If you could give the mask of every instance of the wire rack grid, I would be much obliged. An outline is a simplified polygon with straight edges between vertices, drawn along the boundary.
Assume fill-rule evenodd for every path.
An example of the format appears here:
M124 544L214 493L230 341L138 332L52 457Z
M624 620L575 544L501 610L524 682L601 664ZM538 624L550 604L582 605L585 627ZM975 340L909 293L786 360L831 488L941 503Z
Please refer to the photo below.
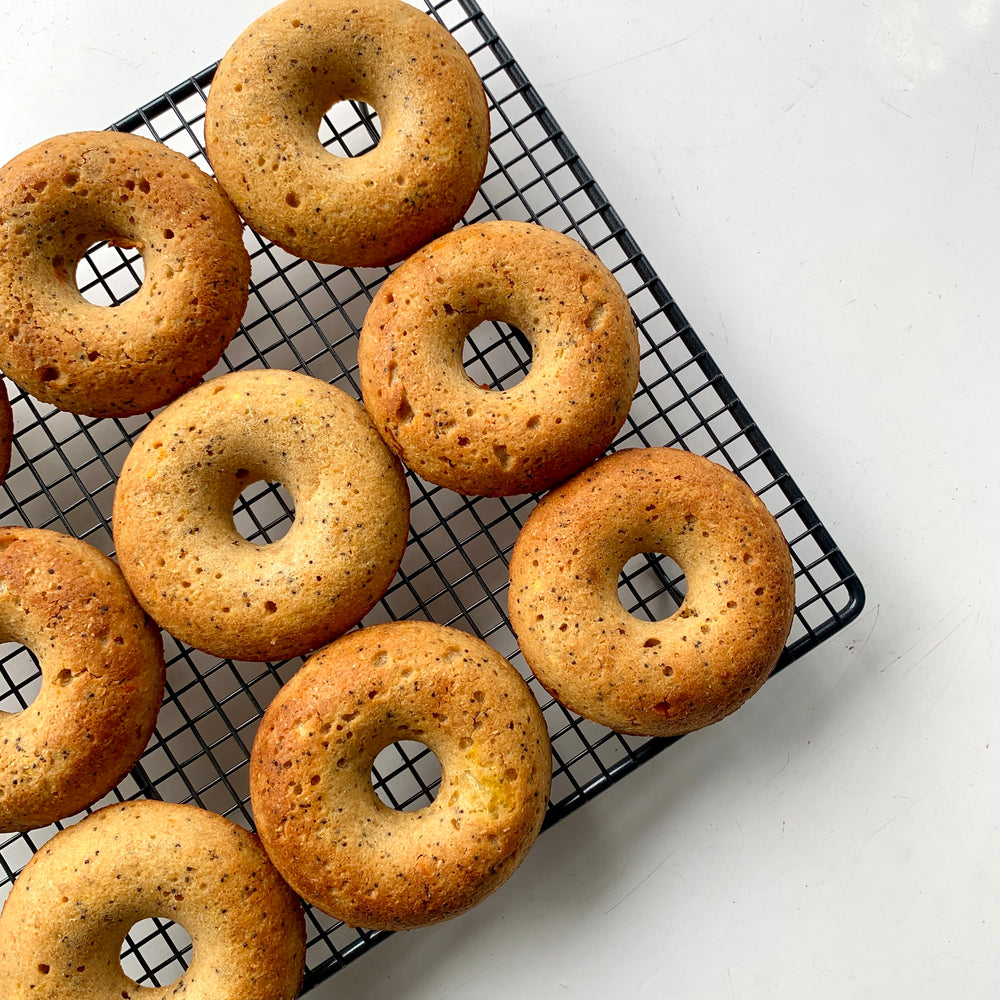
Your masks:
M426 0L428 12L447 27L471 56L487 89L492 125L491 153L482 187L463 222L502 218L536 222L572 235L603 258L627 291L641 339L641 382L628 420L614 446L679 446L709 457L741 475L775 514L790 544L796 570L797 608L793 629L778 670L818 645L860 614L865 594L855 574L495 31L473 0ZM522 670L543 709L551 734L554 774L548 827L668 746L671 741L621 736L566 712L530 677L506 617L507 561L517 533L538 497L465 498L410 475L411 531L400 574L365 623L421 617L477 633ZM257 724L266 705L303 660L269 664L236 663L201 654L166 635L167 691L154 736L139 764L114 792L93 807L142 796L198 804L251 828L247 763ZM264 366L306 371L360 398L356 359L358 329L387 269L344 269L298 260L246 230L253 266L251 296L241 329L213 374ZM117 475L132 442L151 416L101 420L62 413L9 386L17 431L11 470L0 494L0 523L45 527L75 535L113 555L110 516ZM210 171L201 141L205 99L215 67L210 67L113 126L168 144ZM372 782L383 801L399 809L416 809L433 800L441 773L434 755L418 742L389 746L376 761ZM124 970L143 985L169 985L186 967L191 941L181 926L148 920L134 926L121 950ZM684 575L669 559L651 553L629 561L621 577L620 596L631 613L653 620L668 617L683 601ZM463 360L472 379L502 389L524 378L532 359L525 340L504 324L485 324L470 335ZM305 991L378 943L384 933L352 929L307 907L308 946ZM135 251L102 245L92 247L76 275L83 294L92 301L114 306L136 292L143 279L142 260ZM244 490L233 513L241 534L262 544L284 535L294 516L292 499L278 483L259 482ZM356 156L376 145L378 116L366 105L346 101L329 110L320 137L334 154ZM40 674L31 651L9 643L0 649L0 712L26 708L40 688ZM20 869L48 838L79 816L44 829L0 838L0 902Z

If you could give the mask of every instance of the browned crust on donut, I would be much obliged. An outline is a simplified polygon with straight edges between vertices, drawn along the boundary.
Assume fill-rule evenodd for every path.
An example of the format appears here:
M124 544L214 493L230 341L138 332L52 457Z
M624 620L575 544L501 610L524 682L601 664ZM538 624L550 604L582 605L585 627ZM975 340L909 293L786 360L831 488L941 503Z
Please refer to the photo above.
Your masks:
M301 987L305 952L305 927L301 903L273 868L255 835L214 813L191 806L154 801L138 801L103 808L56 835L36 853L16 881L0 916L0 995L6 1000L55 1000L68 997L182 996L191 1000L295 1000ZM178 923L192 936L188 970L174 983L161 990L142 989L122 971L119 953L125 935L137 921L151 917Z
M133 598L114 562L85 542L47 530L0 527L0 639L25 644L37 657L43 677L40 692L28 708L18 713L0 713L0 831L30 830L76 813L106 794L122 779L143 752L154 727L164 690L164 663L160 633Z
M504 495L545 491L603 454L626 419L638 381L640 347L625 292L605 265L573 239L541 226L509 221L495 221L466 226L438 239L405 261L383 284L368 311L360 337L358 357L363 399L383 437L409 467L426 479L465 494ZM473 384L462 365L462 346L467 334L487 319L506 321L523 332L534 350L531 370L520 383L501 392Z
M544 498L530 514L514 546L510 566L509 615L526 659L544 687L573 711L624 733L660 736L678 735L714 723L740 706L765 681L784 647L794 615L794 573L788 546L773 516L742 480L714 462L675 448L628 449L602 459ZM660 552L672 557L686 574L687 590L680 610L663 622L646 622L626 612L617 596L618 577L629 557L645 552Z
M206 148L219 180L251 227L293 254L320 262L352 266L377 266L395 262L454 225L471 204L484 174L489 144L489 116L483 86L467 54L437 21L400 0L288 0L260 17L241 34L223 58L210 87L205 125ZM323 113L346 99L366 102L378 112L382 135L375 149L353 159L324 149L317 136Z
M115 492L113 528L119 563L137 598L158 623L182 641L219 656L247 660L278 660L305 653L354 626L384 595L402 559L409 523L409 497L402 467L380 439L363 407L342 391L318 379L300 373L271 369L236 372L202 383L158 414L136 441L124 463ZM242 489L259 480L280 482L295 502L295 519L287 534L268 545L258 545L238 535L232 509Z
M516 670L486 643L465 633L428 622L398 622L355 631L316 653L276 696L261 722L251 757L251 797L258 831L277 867L307 901L347 923L375 929L401 929L434 923L461 914L498 888L515 870L533 844L544 817L552 775L548 733L537 702ZM406 739L423 742L435 752L442 766L442 783L434 802L415 812L397 812L379 802L371 786L371 768L377 754L392 742Z
M26 150L0 169L0 369L35 397L65 410L97 416L124 416L148 411L166 403L200 380L218 361L238 327L247 302L250 264L237 214L216 183L184 155L143 137L110 132L86 132L57 136ZM104 241L141 250L145 277L137 294L118 307L99 306L85 300L77 289L76 268L89 246Z

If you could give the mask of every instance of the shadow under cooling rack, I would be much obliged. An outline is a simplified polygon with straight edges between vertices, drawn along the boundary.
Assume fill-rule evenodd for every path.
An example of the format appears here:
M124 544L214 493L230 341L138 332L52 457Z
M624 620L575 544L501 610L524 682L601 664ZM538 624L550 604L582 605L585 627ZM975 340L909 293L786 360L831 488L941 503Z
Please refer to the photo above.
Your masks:
M779 670L819 644L860 614L865 595L855 574L494 30L472 0L443 0L429 8L470 54L486 86L492 125L491 153L482 187L464 222L498 218L534 221L569 234L595 251L614 272L629 296L641 343L641 381L631 413L614 446L676 446L697 452L741 474L775 515L790 544L796 572L796 620ZM621 736L566 712L530 677L506 618L507 561L515 539L536 497L465 498L410 476L413 521L401 572L366 622L422 617L478 634L521 669L542 706L552 738L554 777L548 827L662 750L669 741ZM103 803L144 796L202 805L250 827L247 761L260 714L302 661L258 665L221 661L165 638L168 665L166 697L152 742L134 772ZM360 397L356 359L358 329L387 269L356 270L319 265L292 257L246 231L253 267L251 296L241 329L214 373L265 366L306 371ZM110 514L115 481L126 453L150 417L100 420L66 414L39 403L10 386L17 430L12 468L0 494L0 521L68 531L111 554ZM209 170L201 139L206 97L213 71L209 67L114 126L166 143ZM145 920L129 934L122 956L126 971L144 985L168 985L184 970L191 943L179 927ZM400 744L380 756L373 778L380 798L400 808L415 809L433 799L440 776L431 752L419 744ZM623 604L641 618L663 618L683 599L683 576L668 559L644 555L628 563L619 584ZM476 380L500 389L520 380L531 361L518 332L500 324L476 330L466 348L466 367ZM386 935L348 928L309 908L306 989L321 982ZM143 277L136 253L104 245L92 248L77 273L82 292L92 301L113 305L134 294ZM240 532L255 542L274 540L286 531L294 514L289 496L275 483L259 483L243 492L234 512ZM378 142L378 119L365 104L343 103L329 112L320 134L326 146L342 155L357 155ZM28 705L39 683L35 660L20 648L0 647L0 710L16 711ZM44 830L0 839L0 900L35 849L78 816Z

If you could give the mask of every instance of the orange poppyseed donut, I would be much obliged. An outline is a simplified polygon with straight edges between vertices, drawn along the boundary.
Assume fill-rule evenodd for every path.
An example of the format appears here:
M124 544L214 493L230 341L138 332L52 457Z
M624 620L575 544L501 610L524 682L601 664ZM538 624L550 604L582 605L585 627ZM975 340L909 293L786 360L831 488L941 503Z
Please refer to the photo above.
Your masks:
M542 713L530 690L515 668L485 642L462 631L428 622L402 621L363 628L344 636L313 655L274 698L259 726L250 761L251 800L258 832L275 865L309 903L352 926L393 930L427 925L459 915L488 896L512 875L535 841L545 814L551 782L551 746ZM414 811L397 811L382 803L373 789L371 769L380 750L401 739L426 743L441 765L441 784L432 803Z
M406 465L427 480L464 494L498 496L543 491L569 477L607 449L628 415L639 377L639 347L628 299L612 272L593 254L568 236L538 225L509 221L494 221L463 227L434 241L399 266L382 285L366 315L359 341L358 358L363 400L381 434ZM531 369L522 381L500 392L472 382L463 366L463 343L470 332L488 319L507 322L522 332L532 347Z
M187 157L151 140L125 133L85 132L53 137L18 155L0 170L0 370L38 399L68 411L100 417L135 415L160 407L196 383L217 363L237 329L247 303L250 266L239 217L216 183ZM86 301L77 287L76 268L92 244L104 242L141 251L145 274L139 292L118 306L102 306Z
M409 497L401 465L381 441L361 404L321 379L290 371L266 369L234 372L203 383L160 412L142 432L124 462L114 497L113 530L119 563L139 602L161 626L183 642L218 656L251 661L278 660L306 653L357 624L385 593L401 562L409 524ZM294 501L294 521L285 536L262 546L243 538L236 529L232 509L241 492L256 481L276 481L285 487Z
M0 529L0 640L23 643L36 657L42 677L39 693L25 710L0 713L0 831L22 831L41 827L82 810L113 789L139 759L152 733L164 693L164 661L160 632L135 601L115 563L86 542L49 530L6 526Z
M603 458L542 499L530 514L515 543L510 564L509 617L526 660L543 686L570 710L623 733L653 736L675 736L714 723L740 706L767 678L785 645L794 614L794 574L788 546L773 516L739 477L707 459L675 448L628 449ZM627 560L641 553L662 553L676 561L685 574L687 589L681 608L666 620L649 622L627 613L618 596L618 578Z
M319 262L350 266L378 266L398 261L432 238L452 228L472 202L484 175L489 143L489 115L483 86L467 54L437 21L400 0L287 0L252 23L235 41L217 68L208 96L205 130L207 152L219 181L251 227L292 254ZM323 147L318 135L323 115L336 103L348 100L365 102L377 111L381 132L377 147L357 157L338 156Z
M217 814L192 806L147 799L106 807L58 833L35 853L16 881L0 915L0 995L6 1000L66 1000L70 998L153 998L182 997L186 1000L296 1000L303 978L306 938L302 903L273 868L255 835ZM174 982L159 989L140 986L123 971L120 955L125 937L136 923L151 918L177 923L191 935L192 949L187 970Z

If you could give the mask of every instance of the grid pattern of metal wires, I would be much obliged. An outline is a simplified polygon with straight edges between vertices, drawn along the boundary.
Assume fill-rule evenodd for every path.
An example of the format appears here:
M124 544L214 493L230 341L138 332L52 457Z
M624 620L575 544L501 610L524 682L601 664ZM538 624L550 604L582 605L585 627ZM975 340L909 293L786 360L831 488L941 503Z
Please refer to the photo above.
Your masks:
M427 0L429 8L469 52L486 86L494 131L486 177L465 222L494 218L530 220L568 233L598 253L628 292L640 334L642 381L617 446L679 446L702 454L738 472L774 512L790 543L797 575L797 615L780 667L803 655L858 615L865 597L855 575L506 48L473 0ZM259 665L222 661L166 639L167 693L152 742L134 772L101 804L140 796L194 802L250 827L247 762L258 720L271 698L303 661ZM508 555L535 497L465 498L410 476L412 528L401 572L367 622L421 617L477 633L529 676L505 615ZM251 297L241 330L214 373L265 366L305 371L360 397L356 361L357 334L372 296L388 272L321 266L292 257L247 231L253 266ZM133 440L150 417L96 420L56 411L10 386L17 430L11 471L0 493L0 523L46 527L76 535L111 555L110 513L117 474ZM570 715L530 679L551 730L554 777L549 826L663 749L668 741L625 737ZM114 126L167 143L209 171L201 140L205 97L212 75L211 67ZM373 774L376 791L389 805L410 810L433 800L440 774L434 755L419 743L402 743L382 751ZM149 920L133 927L121 954L126 973L145 985L169 985L185 968L191 941L180 927ZM668 617L683 599L683 573L668 560L651 554L631 560L621 577L620 598L632 613L653 620ZM523 378L531 356L517 333L499 324L474 330L465 348L466 367L472 379L501 389ZM142 280L142 260L134 251L95 245L77 272L81 290L89 300L113 306L134 294ZM328 977L384 935L349 928L309 910L306 989ZM286 531L294 515L291 499L277 483L258 482L243 492L234 512L238 529L251 541L274 540ZM347 102L330 109L320 137L335 154L356 156L378 143L378 119L370 107ZM17 711L29 705L41 683L31 652L10 644L0 648L0 711ZM0 901L36 848L73 819L30 834L0 837Z

